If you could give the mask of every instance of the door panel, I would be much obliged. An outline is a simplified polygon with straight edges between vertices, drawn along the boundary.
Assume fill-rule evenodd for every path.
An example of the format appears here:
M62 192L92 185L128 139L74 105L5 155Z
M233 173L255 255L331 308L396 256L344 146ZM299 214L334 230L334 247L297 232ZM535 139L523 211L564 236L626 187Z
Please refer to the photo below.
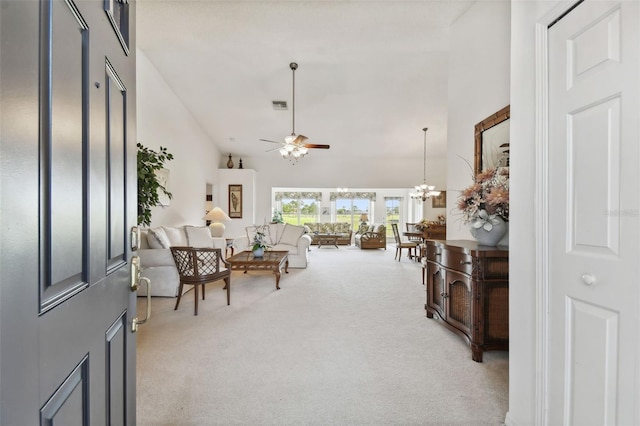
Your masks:
M549 29L549 235L549 307L547 424L609 425L638 423L633 409L638 398L634 373L637 369L638 351L637 325L640 243L638 220L640 185L638 139L640 135L637 118L639 113L639 65L638 2L614 2L584 1Z
M86 76L88 72L88 40L89 32L86 24L75 7L60 0L41 2L42 32L41 40L40 83L40 131L41 221L40 225L42 246L41 260L42 280L41 310L46 311L86 286L84 238L85 237L83 215L86 207L83 189L86 183L85 160L87 137L87 109ZM50 214L57 211L64 214Z
M467 336L471 336L471 330L473 314L472 309L472 294L470 280L468 277L457 272L448 270L446 273L446 295L447 301L444 303L447 309L446 314L446 318L448 322L464 332Z
M114 1L43 0L2 2L0 9L0 28L3 45L0 55L0 143L1 225L0 334L2 353L0 357L0 424L107 424L112 425L135 424L135 336L130 329L136 306L135 293L130 290L131 243L128 229L136 224L135 71L135 32L132 26L116 32L104 6L116 11L119 26L135 24L135 3ZM122 46L124 31L127 49Z

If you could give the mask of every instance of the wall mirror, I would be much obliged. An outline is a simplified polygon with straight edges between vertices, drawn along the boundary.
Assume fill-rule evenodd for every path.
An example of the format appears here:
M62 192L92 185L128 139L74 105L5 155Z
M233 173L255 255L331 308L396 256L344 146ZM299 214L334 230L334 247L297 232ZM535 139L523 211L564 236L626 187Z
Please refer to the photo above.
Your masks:
M475 143L474 166L476 175L490 168L509 166L509 150L510 134L509 130L510 118L510 106L508 105L475 125Z

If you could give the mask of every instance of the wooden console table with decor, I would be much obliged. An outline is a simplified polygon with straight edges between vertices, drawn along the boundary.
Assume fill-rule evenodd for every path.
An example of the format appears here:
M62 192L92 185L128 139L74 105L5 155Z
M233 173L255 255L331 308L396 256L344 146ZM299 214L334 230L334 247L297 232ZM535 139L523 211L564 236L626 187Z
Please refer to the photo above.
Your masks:
M428 240L426 244L426 261L423 265L426 270L426 317L440 319L444 325L464 338L470 346L473 361L482 362L483 352L489 350L508 350L509 266L509 254L508 247L493 247L483 246L474 241L461 240L457 241L451 240L444 241Z
M423 239L425 240L429 239L440 240L446 240L446 225L431 225L423 230Z

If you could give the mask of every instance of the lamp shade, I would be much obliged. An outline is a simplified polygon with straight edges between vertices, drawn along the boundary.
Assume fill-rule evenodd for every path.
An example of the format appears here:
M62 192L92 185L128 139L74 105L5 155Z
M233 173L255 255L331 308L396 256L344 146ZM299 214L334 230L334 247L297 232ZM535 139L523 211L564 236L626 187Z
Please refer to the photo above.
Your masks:
M208 212L204 218L205 220L216 221L227 221L231 220L227 214L220 208L216 207L214 208Z
M227 214L219 207L215 207L205 215L204 219L212 222L209 226L212 237L222 237L225 230L225 226L220 221L227 221L231 220Z
M362 215L361 213L360 220L362 222L366 222L370 219L368 219L368 214L364 213Z

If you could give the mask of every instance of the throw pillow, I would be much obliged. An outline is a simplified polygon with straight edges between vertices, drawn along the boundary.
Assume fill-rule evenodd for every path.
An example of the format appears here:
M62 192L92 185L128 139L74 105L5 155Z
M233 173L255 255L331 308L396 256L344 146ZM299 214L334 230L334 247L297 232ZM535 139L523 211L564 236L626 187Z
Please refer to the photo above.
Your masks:
M185 226L186 235L188 244L190 247L201 248L213 248L213 240L210 231L208 227Z
M298 241L304 232L304 226L299 226L293 225L286 223L282 235L279 241L279 244L285 244L295 246L297 247Z
M186 238L185 232L182 228L168 227L162 226L162 228L165 232L169 240L171 246L188 246L188 242Z
M277 240L272 233L276 233L275 229L272 231L272 226L268 226L263 229L263 226L252 225L254 226L248 226L245 228L247 235L249 244L252 245L256 234L258 229L261 229L265 234L265 241L267 245L273 245L277 244Z
M166 249L170 248L170 243L168 238L165 232L162 228L154 228L148 230L147 235L147 241L150 248L155 249Z

